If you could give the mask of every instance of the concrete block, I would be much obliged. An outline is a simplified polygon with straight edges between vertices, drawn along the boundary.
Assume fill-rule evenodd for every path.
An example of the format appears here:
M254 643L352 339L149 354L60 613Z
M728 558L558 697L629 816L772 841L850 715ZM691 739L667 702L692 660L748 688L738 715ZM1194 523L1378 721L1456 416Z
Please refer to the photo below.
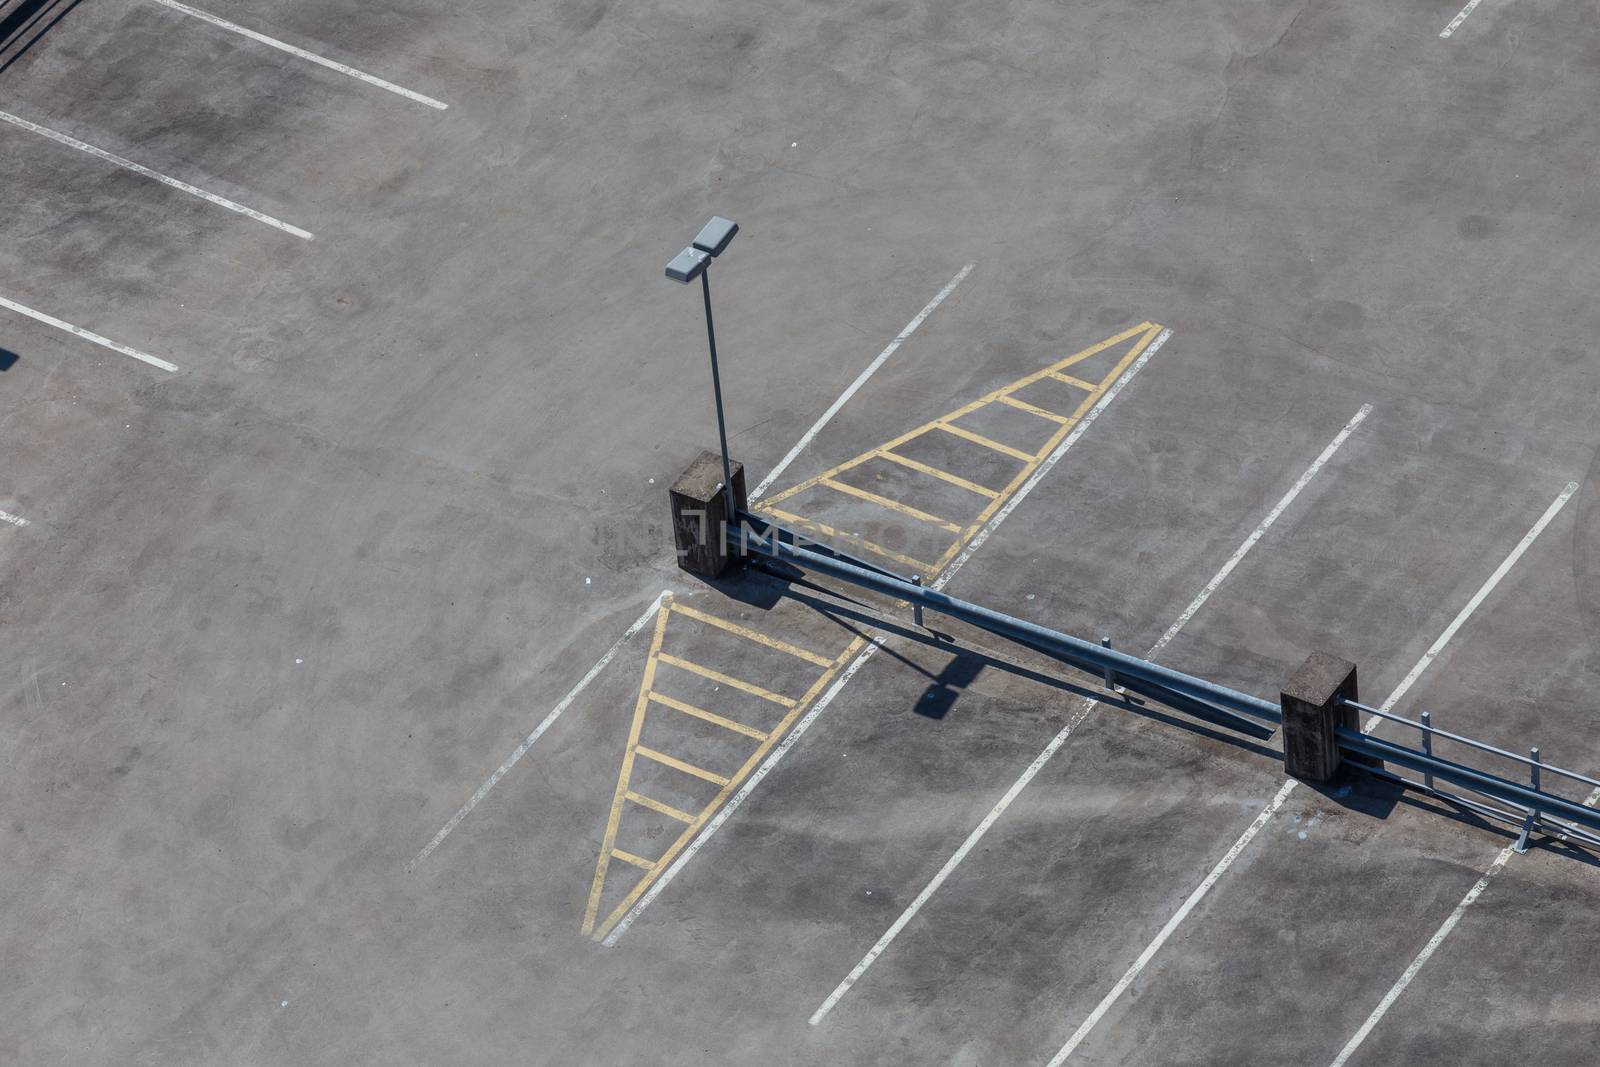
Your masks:
M674 540L680 568L706 578L719 578L728 568L732 556L726 544L724 531L735 527L735 519L727 514L720 454L708 450L701 453L669 489ZM748 508L743 465L730 460L736 508L743 510Z
M1294 673L1281 692L1282 726L1286 773L1295 778L1314 783L1330 782L1340 770L1341 756L1335 740L1335 730L1340 727L1359 729L1358 711L1341 702L1358 699L1356 665L1325 653L1313 652Z

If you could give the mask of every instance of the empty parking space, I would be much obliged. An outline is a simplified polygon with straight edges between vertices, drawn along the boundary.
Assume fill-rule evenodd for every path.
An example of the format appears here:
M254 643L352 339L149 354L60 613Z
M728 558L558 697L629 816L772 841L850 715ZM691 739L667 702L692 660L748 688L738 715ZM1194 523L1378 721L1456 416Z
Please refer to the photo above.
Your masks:
M1229 874L1226 887L1214 893L1138 981L1131 996L1118 1004L1065 1062L1098 1063L1232 1063L1248 1058L1329 1060L1366 1015L1363 997L1377 971L1398 973L1410 959L1415 932L1435 928L1479 874L1473 867L1483 848L1475 836L1432 825L1404 834L1410 820L1404 807L1380 823L1382 799L1342 804L1302 793L1273 820ZM1167 1025L1174 1017L1192 1020L1192 1028ZM1075 1019L1089 1010L1076 1005L1063 1014ZM1373 838L1381 833L1405 839L1393 844Z
M1404 1001L1346 1062L1353 1064L1387 1062L1397 1057L1424 1061L1444 1055L1467 1065L1503 1062L1511 1056L1533 1055L1553 1064L1583 1063L1596 1034L1596 1022L1585 992L1595 981L1595 961L1581 938L1573 936L1594 899L1593 865L1532 852L1510 864L1492 882L1405 991Z

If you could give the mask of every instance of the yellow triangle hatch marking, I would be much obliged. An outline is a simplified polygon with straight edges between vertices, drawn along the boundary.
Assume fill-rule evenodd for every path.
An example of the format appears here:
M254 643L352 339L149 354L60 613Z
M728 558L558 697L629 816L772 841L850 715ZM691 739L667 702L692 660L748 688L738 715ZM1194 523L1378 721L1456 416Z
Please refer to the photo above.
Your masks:
M867 643L868 637L857 634L833 659L688 606L676 607L669 598L662 603L646 662L582 925L583 934L603 941L643 895L668 871L681 853ZM1056 450L1085 416L1161 332L1161 326L1145 321L1038 370L764 500L762 508L767 514L856 549L875 553L931 580L939 575ZM670 616L722 630L796 657L822 669L802 695L793 699L663 651L663 639ZM849 495L932 524L954 535L950 544L935 562L924 562L773 505L814 487ZM645 716L653 702L728 729L756 742L733 773L721 775L640 743ZM838 476L873 459L881 459L970 491L986 501L977 514L964 525L850 485ZM657 666L663 662L780 705L785 709L780 720L766 733L656 691ZM897 452L900 446L937 431L1019 460L1021 468L1002 488L989 487ZM953 424L964 416L997 402L1058 424L1037 453L1025 452ZM632 789L629 782L638 756L720 786L715 796L695 815ZM629 802L684 824L679 836L653 861L616 849L618 824ZM1086 394L1072 413L1054 413L1019 399L1013 394L1047 377L1082 389ZM613 857L644 872L601 921L598 912ZM1095 383L1072 375L1065 370L1130 339L1133 343Z

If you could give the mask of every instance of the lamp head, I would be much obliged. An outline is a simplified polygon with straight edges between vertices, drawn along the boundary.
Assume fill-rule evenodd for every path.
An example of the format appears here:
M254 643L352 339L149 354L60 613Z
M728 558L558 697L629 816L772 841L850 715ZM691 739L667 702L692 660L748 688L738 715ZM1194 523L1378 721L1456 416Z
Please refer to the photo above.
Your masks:
M684 249L666 266L665 273L668 278L684 284L690 283L702 274L710 263L711 255L692 246Z
M702 229L692 243L693 247L708 254L714 258L719 256L726 248L738 231L738 226L735 222L715 215Z

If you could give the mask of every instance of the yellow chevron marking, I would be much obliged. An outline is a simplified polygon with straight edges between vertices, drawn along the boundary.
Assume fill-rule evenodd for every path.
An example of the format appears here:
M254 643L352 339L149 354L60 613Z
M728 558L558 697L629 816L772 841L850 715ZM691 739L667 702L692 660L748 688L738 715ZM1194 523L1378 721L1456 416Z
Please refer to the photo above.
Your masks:
M727 685L763 699L788 707L794 707L793 700L754 684L733 677L700 664L666 653L660 653L657 658L663 663L686 670L722 684Z
M625 801L626 785L630 778L658 659L673 601L669 594L664 600L658 613L656 623L623 759L618 788L613 799L582 928L585 935L592 931L602 888L613 852L618 826Z
M648 871L654 870L656 863L620 849L613 849L611 853L613 857Z
M764 740L767 735L763 732L696 706L659 693L652 692L649 699L665 706L729 730L757 740Z
M850 484L825 478L820 484L878 505L923 522L935 525L952 533L960 533L961 526L928 513Z
M941 423L956 419L997 400L1000 395L1014 393L1043 378L1051 376L1059 370L1088 358L1143 331L1147 336L1142 338L1100 385L1092 387L1096 394L1080 405L1079 415L1111 384L1125 367L1159 333L1160 327L1147 322L1131 328L1068 357L1053 365L1019 379L949 413L903 434L871 451L803 481L792 487L765 499L764 504L768 506L789 498L827 478L834 477L879 453L889 451L930 431Z
M1005 395L998 398L999 402L1011 407L1060 424L1066 424L1072 421L1071 417L1062 415L1037 406L1010 395Z
M998 491L971 481L949 472L884 449L877 449L872 455L942 480L993 500L1000 495Z
M814 701L867 642L867 638L859 636L854 638L813 682L782 719L733 774L724 779L721 790L685 827L679 836L654 862L652 867L597 926L592 917L596 915L604 886L607 864L614 846L616 816L609 826L586 910L587 916L583 933L601 941L684 848L741 783L749 776L798 718L804 709ZM663 754L636 744L648 693L646 688L641 697L630 742L630 751L625 758L625 770L631 771L631 757L634 751L651 759L659 759ZM621 801L630 798L625 775L619 781L615 811L620 811Z
M644 745L637 745L634 750L640 756L690 775L718 785L726 785L730 779Z
M1052 371L1047 377L1084 390L1093 392L1099 387L1080 378L1058 372Z
M1038 458L1033 454L1002 443L985 436L948 422L940 422L935 425L939 429L990 449L1026 462L1030 462Z
M683 615L796 657L820 667L825 667L831 662L828 658L730 621L686 606L679 606L676 610Z
M832 538L901 563L923 576L938 575L1061 443L1080 420L1162 330L1159 325L1145 321L1027 375L855 457L765 499L760 507L772 516ZM988 504L963 528L935 563L925 563L775 506L813 487L833 488L825 483L840 481L840 475L874 458L882 458L989 497ZM1036 453L1028 453L953 424L958 419L997 401L1024 410L1036 407L1015 397L1015 393L1047 377L1069 382L1085 389L1087 394L1072 413L1034 411L1060 424ZM986 487L897 453L898 447L938 430L1021 461L1021 467L1003 489ZM1065 374L1065 370L1131 338L1134 342L1097 384Z
M626 799L632 802L684 823L690 823L694 821L694 816L675 807L651 797L629 790L625 794Z

